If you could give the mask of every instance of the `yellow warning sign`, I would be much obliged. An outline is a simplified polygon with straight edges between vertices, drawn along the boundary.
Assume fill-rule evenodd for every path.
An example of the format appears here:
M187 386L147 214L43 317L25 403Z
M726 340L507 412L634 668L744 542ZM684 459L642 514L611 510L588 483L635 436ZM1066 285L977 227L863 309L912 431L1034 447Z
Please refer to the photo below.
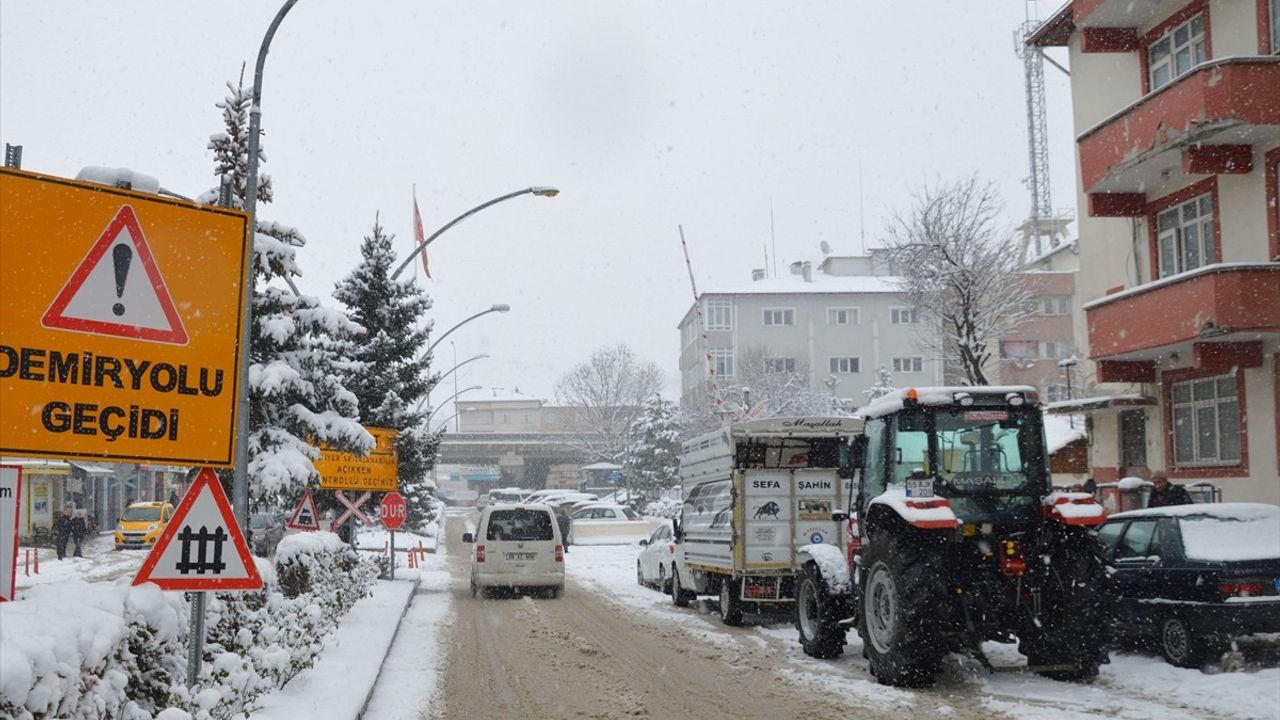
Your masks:
M0 454L37 457L75 457L229 467L233 462L238 385L238 347L243 307L248 217L241 212L10 169L0 169L0 205L5 209L0 228Z
M333 450L321 445L322 459L314 464L321 477L321 490L363 490L385 492L398 491L398 463L396 451L397 430L385 428L365 427L374 438L377 446L366 456Z

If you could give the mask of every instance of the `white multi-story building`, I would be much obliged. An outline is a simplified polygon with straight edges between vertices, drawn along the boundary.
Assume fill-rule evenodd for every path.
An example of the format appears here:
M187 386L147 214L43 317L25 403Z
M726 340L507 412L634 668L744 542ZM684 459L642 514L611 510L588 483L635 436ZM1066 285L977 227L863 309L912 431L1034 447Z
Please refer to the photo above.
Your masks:
M681 398L684 408L706 407L710 401L708 380L713 369L720 388L733 387L763 373L797 374L812 391L830 394L851 408L864 403L864 391L876 383L880 366L890 372L896 385L941 383L943 363L921 350L917 341L921 315L905 300L880 251L869 256L828 256L815 268L808 262L791 263L788 274L765 278L763 270L753 273L755 280L741 285L716 288L701 295L702 328L698 324L697 307L691 306L679 324L681 335Z
M1077 337L1087 339L1089 372L1106 395L1077 403L1091 414L1090 466L1098 482L1164 469L1181 482L1209 480L1219 484L1226 500L1280 501L1280 171L1280 0L1074 0L1041 25L1027 42L1043 47L1065 47L1069 55L1077 148L1080 270L1077 287Z

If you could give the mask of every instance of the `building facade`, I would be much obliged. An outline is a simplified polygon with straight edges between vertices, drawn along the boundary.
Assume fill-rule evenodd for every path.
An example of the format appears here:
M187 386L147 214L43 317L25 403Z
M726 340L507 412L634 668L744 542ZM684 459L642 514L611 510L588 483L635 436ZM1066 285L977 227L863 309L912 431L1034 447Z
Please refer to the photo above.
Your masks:
M883 254L868 256L828 256L815 268L809 263L792 263L786 275L765 278L763 271L756 271L753 281L736 287L722 287L701 294L698 306L691 306L678 325L681 335L681 403L684 408L707 407L712 401L711 370L720 389L758 383L763 374L797 375L808 391L827 394L848 408L864 404L864 392L877 383L881 366L891 374L894 385L933 385L942 383L942 363L919 349L920 314L905 300Z
M1045 402L1066 400L1081 389L1075 359L1082 355L1072 319L1078 263L1078 244L1066 242L1027 259L1018 277L1020 283L1031 296L1032 315L1015 329L1000 339L998 369L1000 385L1026 385L1036 388Z
M1089 353L1084 372L1102 393L1076 403L1091 414L1091 472L1099 482L1166 469L1178 482L1213 481L1226 499L1280 503L1280 207L1277 197L1280 147L1280 0L1074 0L1039 27L1027 42L1043 47L1065 47L1069 55L1077 149L1080 266L1075 321Z

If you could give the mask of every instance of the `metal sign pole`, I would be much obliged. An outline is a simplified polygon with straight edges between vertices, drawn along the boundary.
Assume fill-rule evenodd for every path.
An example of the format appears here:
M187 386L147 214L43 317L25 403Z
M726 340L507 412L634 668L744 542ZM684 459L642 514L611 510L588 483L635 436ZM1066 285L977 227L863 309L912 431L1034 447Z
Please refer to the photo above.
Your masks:
M390 530L390 568L389 572L391 581L395 579L396 560L395 555L395 532Z
M205 616L207 601L207 593L203 591L190 593L192 599L191 606L191 639L189 651L187 687L195 687L200 673L205 635Z

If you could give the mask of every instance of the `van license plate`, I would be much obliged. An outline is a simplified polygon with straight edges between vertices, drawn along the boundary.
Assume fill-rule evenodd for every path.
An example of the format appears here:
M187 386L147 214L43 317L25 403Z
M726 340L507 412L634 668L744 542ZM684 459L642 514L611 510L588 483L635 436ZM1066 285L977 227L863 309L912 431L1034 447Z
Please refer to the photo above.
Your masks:
M505 559L509 561L530 561L536 559L538 553L532 552L508 552L504 554Z

